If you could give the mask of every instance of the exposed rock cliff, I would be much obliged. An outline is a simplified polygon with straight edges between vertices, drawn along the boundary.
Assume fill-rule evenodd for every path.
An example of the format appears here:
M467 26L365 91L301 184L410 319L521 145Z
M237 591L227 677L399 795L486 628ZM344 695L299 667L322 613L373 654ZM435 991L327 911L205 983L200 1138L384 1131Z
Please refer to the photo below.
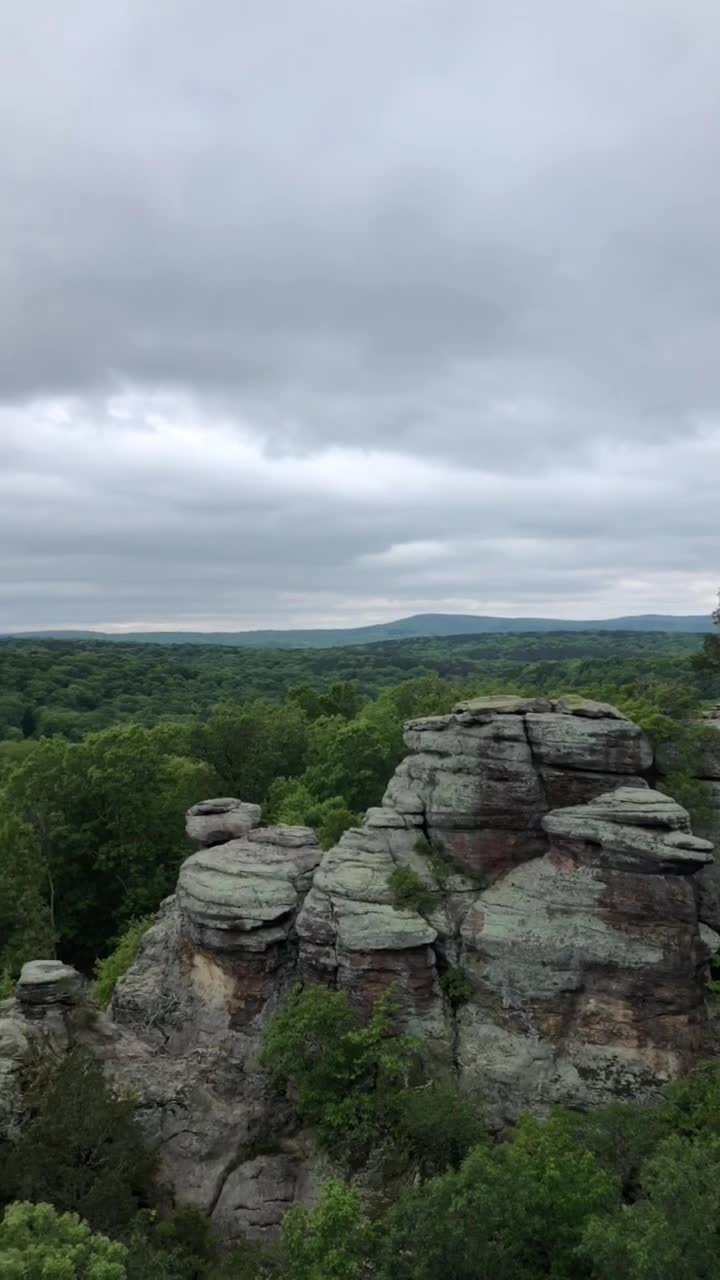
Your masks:
M117 988L111 1014L84 1032L117 1081L140 1092L145 1127L178 1196L206 1209L225 1236L272 1234L289 1203L312 1195L321 1167L304 1136L295 1132L291 1107L271 1089L256 1065L261 1028L297 980L326 983L366 1005L392 983L402 1024L423 1034L500 1125L528 1106L541 1111L556 1102L584 1106L619 1097L650 1097L706 1051L703 988L707 958L720 940L700 918L698 872L711 862L711 844L691 836L687 812L645 783L654 755L646 735L611 706L576 700L493 698L461 704L451 715L418 720L406 726L407 754L379 806L325 854L306 828L261 826L259 809L228 798L193 806L187 830L199 848L183 865L176 890L143 940L136 964ZM72 976L23 972L16 1001L6 1003L0 1023L0 1095L8 1098L6 1128L17 1122L17 1100L10 1087L21 1042L41 1024L60 1021L79 992ZM389 879L397 867L410 867L428 888L424 913L395 907ZM459 1010L449 1007L442 979L451 966L463 970L469 998Z

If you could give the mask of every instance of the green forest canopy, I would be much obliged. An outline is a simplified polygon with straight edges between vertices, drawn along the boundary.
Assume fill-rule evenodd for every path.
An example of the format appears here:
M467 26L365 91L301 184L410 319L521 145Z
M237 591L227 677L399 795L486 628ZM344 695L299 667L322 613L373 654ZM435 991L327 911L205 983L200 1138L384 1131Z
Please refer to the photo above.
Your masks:
M459 698L480 692L561 693L571 690L615 703L659 737L670 734L706 700L720 697L719 672L698 666L701 636L611 632L430 638L316 651L258 650L59 641L6 641L0 643L0 965L10 980L27 958L54 952L90 973L134 920L150 916L173 888L180 863L187 854L183 817L188 805L209 794L229 794L262 804L267 819L313 826L326 847L378 800L404 752L402 724L412 716L447 712Z

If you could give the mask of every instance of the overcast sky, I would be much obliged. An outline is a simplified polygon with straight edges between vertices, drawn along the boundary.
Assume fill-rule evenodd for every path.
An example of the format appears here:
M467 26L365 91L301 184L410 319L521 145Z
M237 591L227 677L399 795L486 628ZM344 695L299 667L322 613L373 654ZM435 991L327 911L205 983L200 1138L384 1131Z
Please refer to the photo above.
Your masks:
M431 610L596 618L629 612L710 612L720 580L720 7L716 0L104 0L0 2L0 628L161 626L203 628L357 624Z

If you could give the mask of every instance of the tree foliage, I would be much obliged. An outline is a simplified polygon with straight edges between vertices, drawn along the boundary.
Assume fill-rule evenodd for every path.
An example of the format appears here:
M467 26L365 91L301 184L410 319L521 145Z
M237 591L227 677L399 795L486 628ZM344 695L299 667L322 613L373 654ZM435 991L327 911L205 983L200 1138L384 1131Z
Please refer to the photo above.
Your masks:
M29 1203L17 1202L7 1207L0 1225L0 1277L4 1280L125 1280L127 1251L121 1244L91 1230L75 1213L59 1213L48 1203Z
M399 1089L408 1083L417 1065L417 1044L410 1039L393 1033L391 998L388 993L376 1002L368 1022L363 1025L344 993L312 988L293 992L268 1025L263 1038L261 1063L269 1070L277 1087L293 1086L301 1117L316 1128L321 1145L327 1150L358 1160L379 1140L391 1122Z
M72 744L60 738L45 739L6 777L0 798L1 811L12 814L9 843L0 845L0 877L12 881L16 898L24 893L32 907L30 914L14 916L18 932L6 963L14 965L37 955L37 932L42 930L55 939L59 956L89 970L111 941L133 918L149 914L174 887L180 862L188 854L183 825L185 809L214 786L208 765L182 756L177 730L170 725L147 729L139 725L120 725ZM22 877L18 872L18 850L23 862Z
M283 1221L281 1263L284 1280L360 1280L374 1251L372 1226L363 1211L359 1192L342 1183L330 1180L325 1186L318 1205L313 1211L299 1206L290 1210Z
M52 1203L59 1212L77 1213L96 1230L114 1233L126 1227L140 1208L153 1201L155 1160L145 1147L135 1116L133 1099L117 1096L106 1082L99 1063L82 1047L73 1047L58 1060L49 1052L29 1067L24 1096L30 1117L14 1147L0 1155L0 1181L5 1199L18 1199Z
M119 939L115 947L108 956L96 962L93 995L98 1004L104 1009L109 1005L117 983L127 972L136 959L142 938L155 922L155 916L150 915L130 923Z
M693 657L693 662L696 670L701 673L708 672L715 674L720 673L720 636L717 632L704 637L702 651ZM716 627L720 628L720 592L719 594L719 603L712 616Z

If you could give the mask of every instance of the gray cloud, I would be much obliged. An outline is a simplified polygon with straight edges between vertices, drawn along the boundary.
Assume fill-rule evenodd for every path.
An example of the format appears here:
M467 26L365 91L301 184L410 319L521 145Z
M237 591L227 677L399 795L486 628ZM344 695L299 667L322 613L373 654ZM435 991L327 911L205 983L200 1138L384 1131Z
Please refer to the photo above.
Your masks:
M127 0L121 7L77 1L38 13L1 5L6 66L0 92L0 405L0 627L139 623L232 626L352 621L436 608L575 614L709 608L717 575L716 496L720 445L720 261L716 246L720 201L720 11L707 0L682 8L672 0L579 5L570 0L399 0L346 7L327 0L217 0Z

